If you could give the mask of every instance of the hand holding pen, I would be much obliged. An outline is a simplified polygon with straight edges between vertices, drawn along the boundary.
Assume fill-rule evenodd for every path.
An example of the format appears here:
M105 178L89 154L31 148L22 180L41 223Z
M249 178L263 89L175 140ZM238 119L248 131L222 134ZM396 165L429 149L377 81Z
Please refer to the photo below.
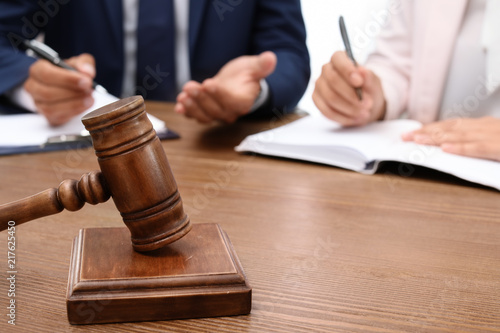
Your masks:
M37 111L45 116L51 125L56 126L64 124L72 118L86 110L92 106L94 102L92 95L95 84L92 79L95 77L95 65L94 58L88 54L82 54L60 62L56 64L58 57L57 53L51 55L54 57L51 59L41 55L40 52L35 52L41 59L31 65L28 78L24 84L24 88L33 98ZM34 49L26 44L26 48Z
M313 94L313 101L321 112L328 118L345 126L360 126L383 118L385 114L385 101L381 83L378 77L370 70L362 66L358 66L354 58L351 46L343 18L341 16L338 22L346 51L339 51L335 52L328 63L323 66L321 75L316 82L315 88Z

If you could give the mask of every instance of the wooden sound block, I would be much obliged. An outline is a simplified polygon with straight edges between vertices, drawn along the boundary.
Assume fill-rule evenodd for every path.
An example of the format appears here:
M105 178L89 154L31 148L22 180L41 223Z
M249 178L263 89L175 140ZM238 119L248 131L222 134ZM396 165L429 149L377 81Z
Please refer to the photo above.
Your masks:
M126 228L95 228L81 229L73 244L67 290L67 308L69 323L74 324L82 324L160 320L238 315L251 313L251 289L247 282L241 265L226 233L216 224L194 224L191 231L184 237L162 249L145 253L140 253L133 250L130 238L130 231Z

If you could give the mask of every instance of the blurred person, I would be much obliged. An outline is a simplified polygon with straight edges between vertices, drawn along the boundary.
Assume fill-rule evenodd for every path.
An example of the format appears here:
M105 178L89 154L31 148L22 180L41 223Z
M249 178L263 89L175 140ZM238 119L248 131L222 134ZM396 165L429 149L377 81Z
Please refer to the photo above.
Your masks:
M424 124L422 129L403 135L404 140L441 146L447 152L469 156L499 160L500 142L497 135L500 131L500 99L497 89L500 78L500 29L498 17L500 13L500 0L401 0L392 2L386 23L378 37L375 51L370 55L363 66L356 67L344 52L336 52L329 63L324 65L320 76L316 82L313 99L318 108L326 117L345 126L360 126L376 121L406 117L420 121ZM360 101L353 88L361 88L363 93ZM447 120L460 117L460 120Z
M220 0L168 0L164 1L122 0L87 1L81 0L19 0L0 2L0 95L6 95L15 103L43 114L52 125L61 125L93 105L92 80L98 82L113 95L123 97L140 94L147 99L173 101L177 112L203 123L218 121L230 123L247 114L270 114L276 110L284 113L291 112L306 89L310 73L308 52L305 43L305 30L299 0L264 1ZM40 33L44 33L44 42L58 52L76 71L62 69L45 60L38 60L16 49L24 39L36 38Z

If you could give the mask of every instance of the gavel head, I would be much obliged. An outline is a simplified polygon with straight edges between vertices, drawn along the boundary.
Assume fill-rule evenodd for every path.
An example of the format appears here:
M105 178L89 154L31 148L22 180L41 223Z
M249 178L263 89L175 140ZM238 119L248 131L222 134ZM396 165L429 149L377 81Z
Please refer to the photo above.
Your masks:
M177 240L187 234L191 228L190 220L184 211L182 201L165 153L153 127L146 114L143 98L138 95L120 100L89 113L82 118L82 122L90 133L101 170L110 193L114 202L131 234L132 244L134 249L141 252L155 250Z

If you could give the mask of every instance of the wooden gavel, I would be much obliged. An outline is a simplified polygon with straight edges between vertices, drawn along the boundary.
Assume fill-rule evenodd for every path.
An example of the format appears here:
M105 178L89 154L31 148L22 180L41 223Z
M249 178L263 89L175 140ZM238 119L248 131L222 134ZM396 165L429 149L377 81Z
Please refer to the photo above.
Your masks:
M7 229L9 221L14 221L17 225L38 218L58 213L64 209L75 211L81 209L86 202L94 205L108 200L111 196L131 234L132 245L135 250L141 252L155 250L179 239L190 231L191 225L189 218L184 211L182 201L165 153L150 121L147 116L143 99L139 95L120 100L89 113L82 118L82 122L90 133L101 170L84 175L80 180L64 180L57 189L53 188L24 199L0 206L0 230Z

